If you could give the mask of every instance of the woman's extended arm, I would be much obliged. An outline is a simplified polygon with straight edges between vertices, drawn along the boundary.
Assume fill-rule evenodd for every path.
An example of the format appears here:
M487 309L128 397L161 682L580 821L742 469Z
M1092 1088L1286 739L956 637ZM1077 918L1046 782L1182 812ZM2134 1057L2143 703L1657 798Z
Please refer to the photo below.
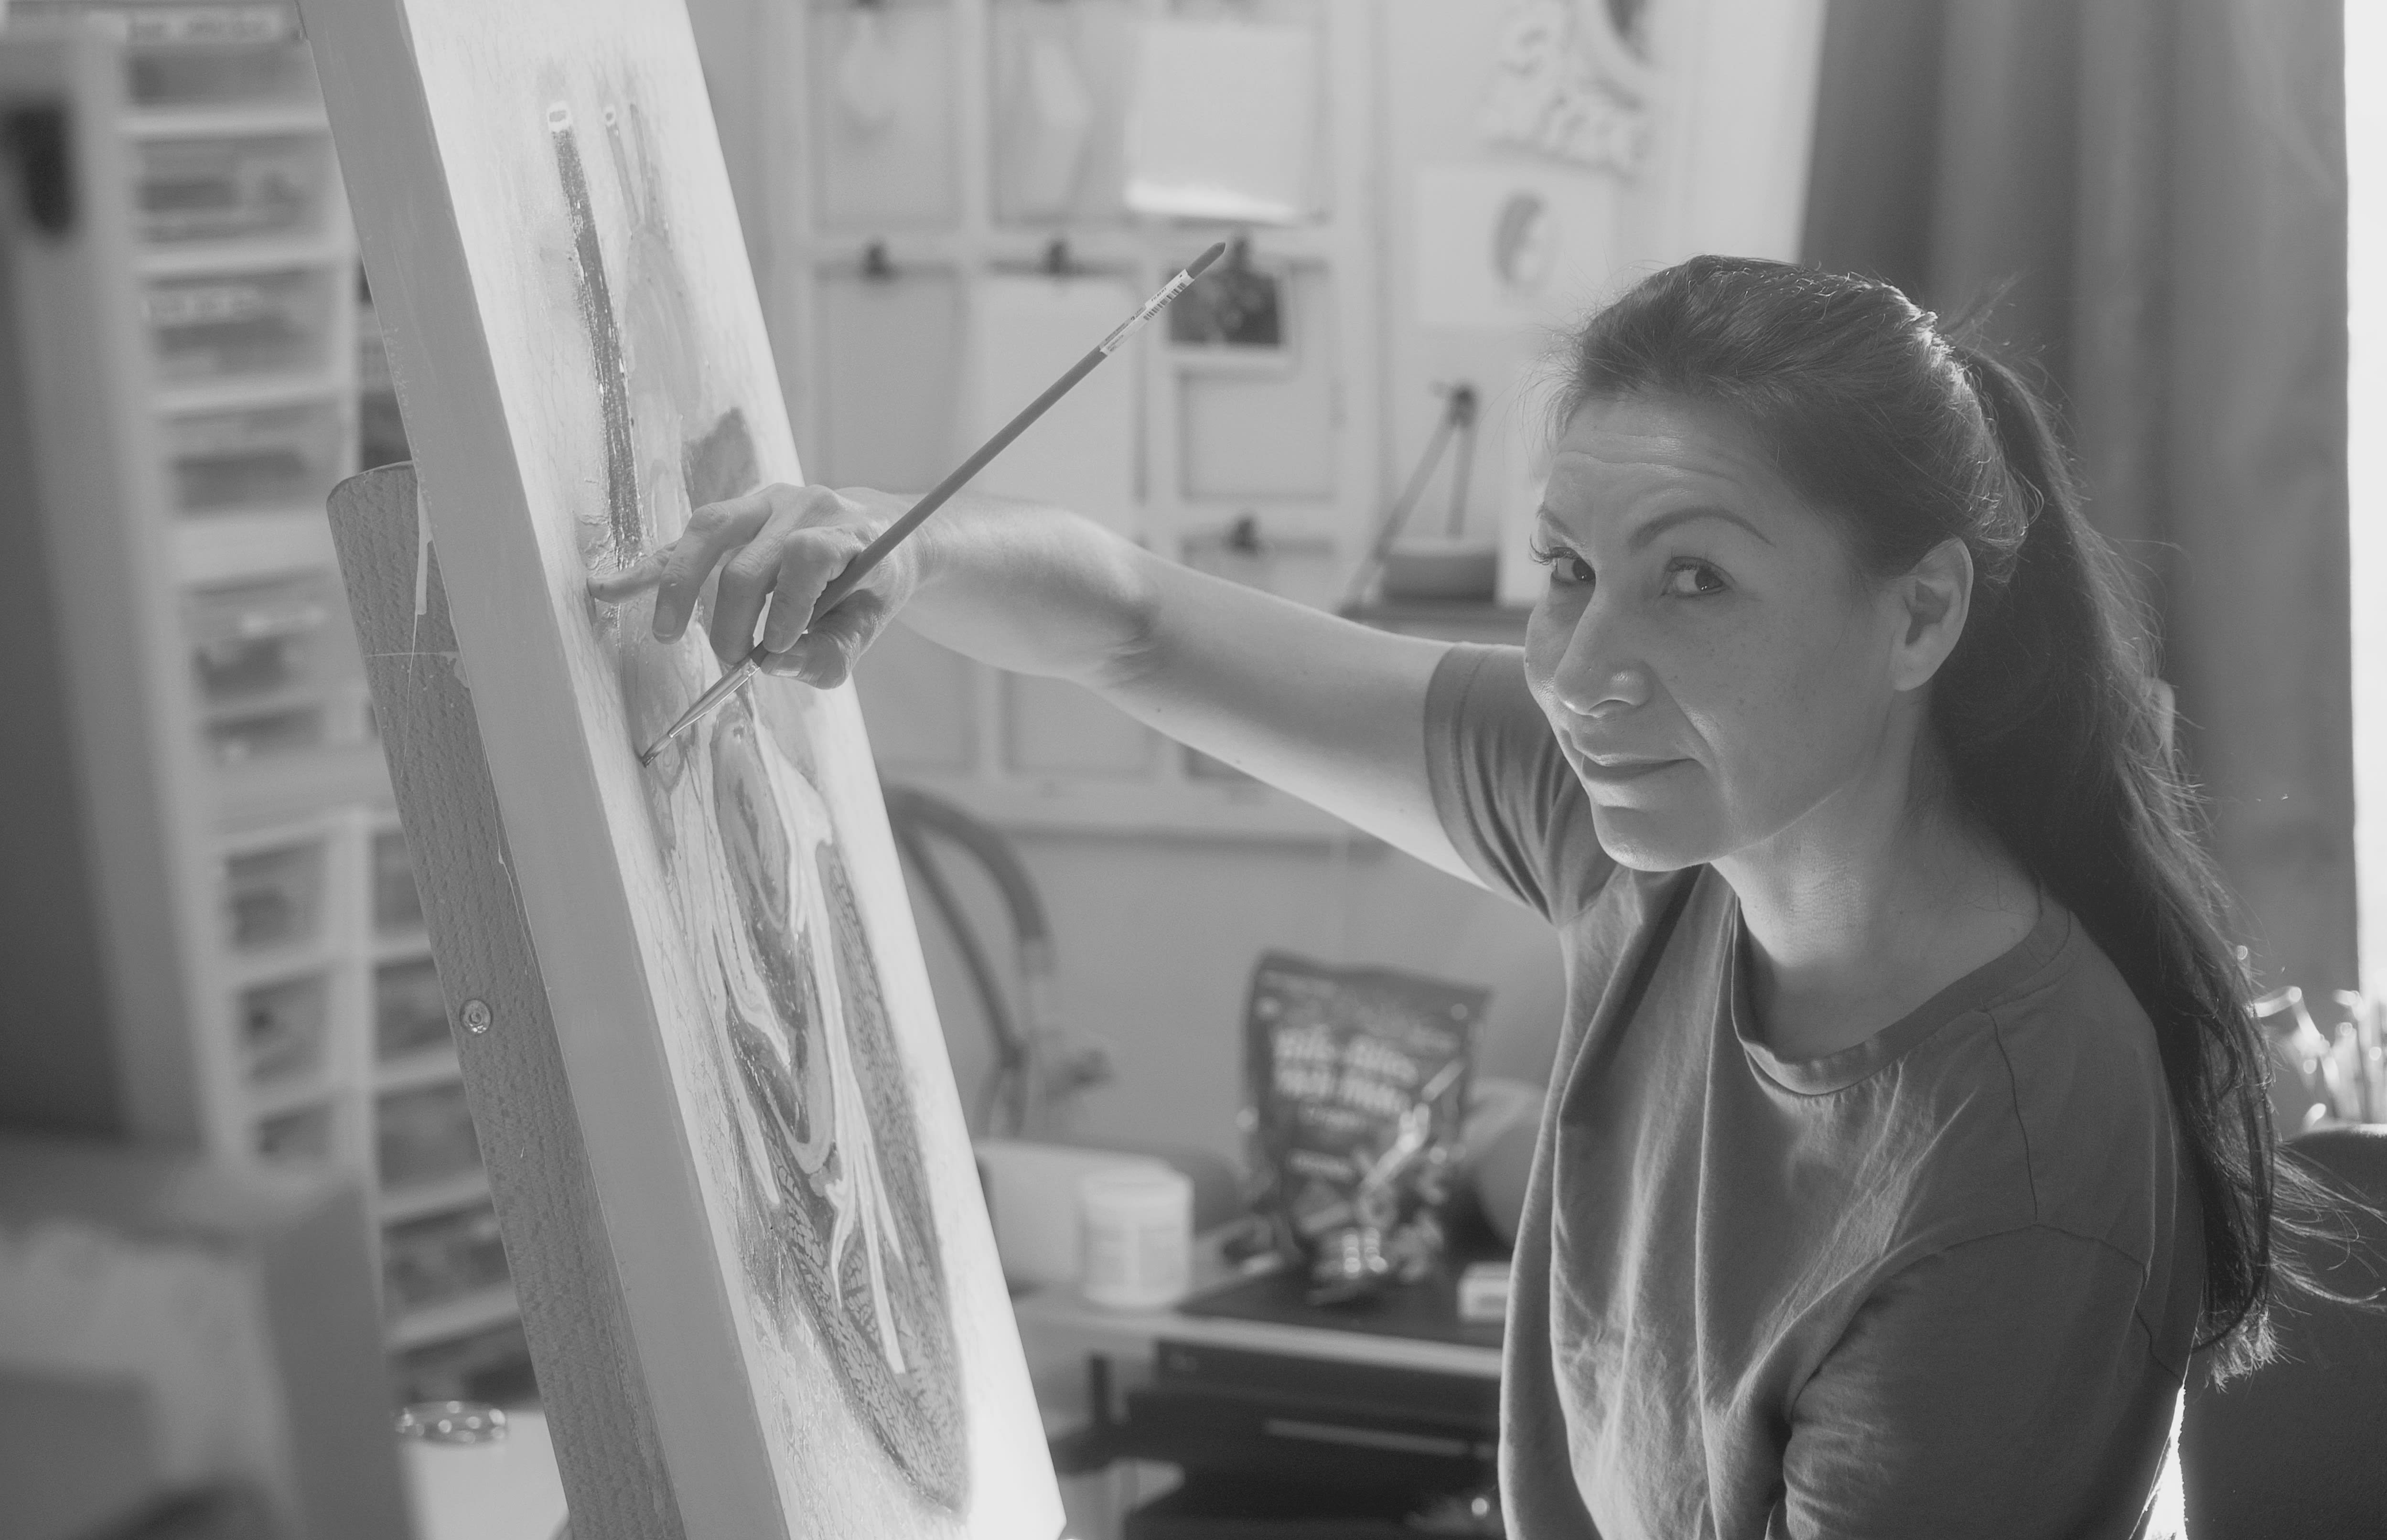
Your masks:
M962 494L928 521L832 612L813 625L812 605L827 583L908 503L879 492L777 486L699 511L679 540L591 589L615 602L653 587L655 635L668 640L684 631L715 567L720 574L707 625L716 651L728 663L750 649L759 618L777 671L826 688L838 684L890 618L951 649L1002 668L1077 682L1159 731L1313 803L1443 869L1474 879L1440 824L1429 790L1423 726L1427 688L1446 644L1381 633L1165 561L1080 517L1049 506Z

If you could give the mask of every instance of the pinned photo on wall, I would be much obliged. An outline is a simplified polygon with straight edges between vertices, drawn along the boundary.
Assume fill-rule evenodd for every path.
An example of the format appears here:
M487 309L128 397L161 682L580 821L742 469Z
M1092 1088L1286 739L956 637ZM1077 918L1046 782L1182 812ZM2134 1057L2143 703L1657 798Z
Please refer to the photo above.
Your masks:
M1474 330L1505 330L1551 323L1590 304L1608 285L1614 259L1616 184L1606 176L1537 168L1494 165L1446 165L1421 168L1413 186L1413 247L1416 314L1422 326Z
M1292 287L1281 264L1254 260L1248 240L1239 237L1230 245L1228 254L1172 305L1167 314L1166 338L1171 359L1181 366L1199 369L1291 368L1293 361L1293 320L1287 313Z

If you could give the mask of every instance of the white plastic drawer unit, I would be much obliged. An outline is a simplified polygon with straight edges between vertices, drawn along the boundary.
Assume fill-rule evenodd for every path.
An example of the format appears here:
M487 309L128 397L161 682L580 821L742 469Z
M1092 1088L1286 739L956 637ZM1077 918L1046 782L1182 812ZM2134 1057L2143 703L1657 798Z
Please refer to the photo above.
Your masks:
M303 509L319 513L342 475L343 425L337 402L326 400L198 413L170 419L166 424L167 454L177 512L188 517Z
M321 1077L326 1066L331 1005L329 981L322 973L307 973L250 986L238 993L236 1009L242 1060L246 1078L253 1086L266 1087Z
M145 312L162 380L177 385L329 370L335 301L341 298L332 268L302 266L263 271L153 279L145 286Z
M334 186L330 141L323 134L146 140L140 145L135 201L141 237L160 247L184 242L316 235L325 233Z
M226 943L236 953L252 953L305 946L325 935L330 853L328 832L293 835L226 854L222 865L221 917Z

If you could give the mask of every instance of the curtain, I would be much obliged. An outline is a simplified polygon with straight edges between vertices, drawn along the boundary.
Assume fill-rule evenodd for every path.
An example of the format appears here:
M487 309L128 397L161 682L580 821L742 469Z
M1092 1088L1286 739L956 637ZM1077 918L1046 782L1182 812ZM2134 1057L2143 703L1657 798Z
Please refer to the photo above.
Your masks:
M2211 806L2213 846L2243 908L2246 937L2267 984L2296 983L2315 1001L2355 983L2345 457L2345 201L2342 0L1829 0L1805 245L1807 260L1895 282L1924 306L1949 316L2002 289L1990 331L2039 371L2058 404L2098 524L2133 566L2153 612L2162 674L2177 689L2179 744Z

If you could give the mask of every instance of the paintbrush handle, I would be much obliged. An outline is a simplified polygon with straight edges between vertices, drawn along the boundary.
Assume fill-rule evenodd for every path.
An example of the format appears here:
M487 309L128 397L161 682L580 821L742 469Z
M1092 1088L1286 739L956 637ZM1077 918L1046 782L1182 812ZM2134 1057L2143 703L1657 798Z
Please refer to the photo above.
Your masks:
M814 604L814 618L822 617L851 595L891 550L929 517L1107 356L1104 347L1090 350L1045 391L883 531L827 585ZM749 657L758 663L770 654L760 642Z
M1080 360L884 531L830 582L814 605L814 617L824 615L849 596L894 547L898 545L1115 350L1190 286L1225 248L1221 242L1212 246ZM749 658L758 665L769 654L760 642Z
M1071 367L878 536L828 583L814 604L811 620L817 621L851 595L888 554L1124 342L1181 295L1227 249L1224 242L1214 244ZM666 743L698 721L750 679L773 653L759 640L739 663L704 692L664 734L638 756L646 764Z

